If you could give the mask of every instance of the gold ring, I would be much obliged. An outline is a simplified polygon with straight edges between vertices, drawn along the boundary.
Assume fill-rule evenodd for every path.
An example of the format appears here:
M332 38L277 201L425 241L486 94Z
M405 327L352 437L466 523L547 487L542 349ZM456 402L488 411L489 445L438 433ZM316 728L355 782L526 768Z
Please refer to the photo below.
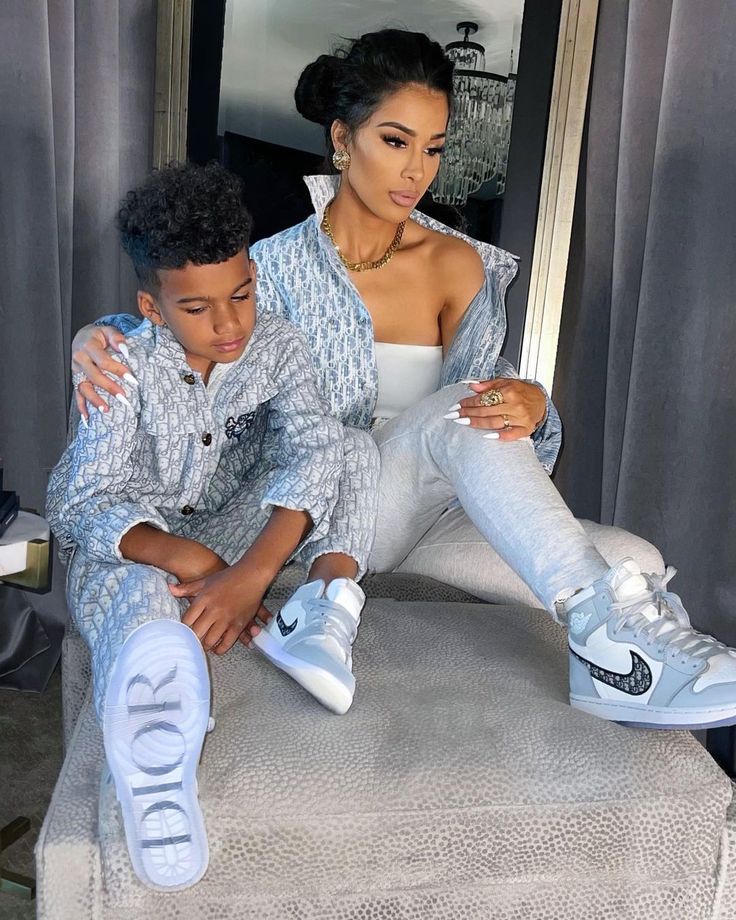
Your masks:
M503 395L501 391L496 389L492 389L484 392L479 399L479 405L486 407L491 407L503 403Z
M503 416L504 426L504 430L508 429L513 426L511 426L508 415L504 414Z

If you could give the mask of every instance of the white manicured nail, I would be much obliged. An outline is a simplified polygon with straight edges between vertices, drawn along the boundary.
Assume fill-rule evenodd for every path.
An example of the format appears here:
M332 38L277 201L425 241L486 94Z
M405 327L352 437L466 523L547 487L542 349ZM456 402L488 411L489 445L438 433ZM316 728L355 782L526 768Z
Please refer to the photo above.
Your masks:
M471 419L467 417L463 417L465 418L457 418L452 420L457 424L464 425L470 425L471 423Z
M493 431L483 435L484 440L485 439L491 439L495 440L500 438L500 434L497 432Z
M123 379L132 385L137 386L139 385L137 380L131 372L127 372L123 375Z
M459 412L455 411L451 411L446 414L442 417L445 419L453 420L457 420L459 417Z
M118 345L118 351L124 356L126 360L129 360L129 350L127 344L123 342Z
M115 397L118 401L122 403L133 411L133 406L126 397L122 394L116 394Z
M461 405L458 403L450 406L448 412L453 412L461 409Z
M89 428L87 420L84 416L80 416L80 421L82 425L86 428Z
M480 383L480 381L475 379L465 379L458 382L460 382L466 384L476 384Z

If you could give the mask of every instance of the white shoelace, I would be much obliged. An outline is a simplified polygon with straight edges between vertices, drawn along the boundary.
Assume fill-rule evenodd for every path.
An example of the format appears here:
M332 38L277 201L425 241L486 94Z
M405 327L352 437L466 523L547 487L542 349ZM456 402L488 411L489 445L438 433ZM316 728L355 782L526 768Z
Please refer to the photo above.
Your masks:
M614 633L625 627L634 628L634 638L642 634L652 641L657 642L662 653L669 646L683 655L701 659L719 651L728 651L726 646L714 638L693 629L680 597L676 594L665 589L678 570L669 565L663 577L653 574L644 575L646 590L623 601L612 603L610 608L619 614L619 621L614 629ZM658 615L653 621L648 614L652 607L656 608Z
M325 633L334 637L348 655L352 644L357 636L358 624L353 618L348 611L333 601L326 598L315 598L305 603L307 623L311 625L318 620L322 620L322 628Z

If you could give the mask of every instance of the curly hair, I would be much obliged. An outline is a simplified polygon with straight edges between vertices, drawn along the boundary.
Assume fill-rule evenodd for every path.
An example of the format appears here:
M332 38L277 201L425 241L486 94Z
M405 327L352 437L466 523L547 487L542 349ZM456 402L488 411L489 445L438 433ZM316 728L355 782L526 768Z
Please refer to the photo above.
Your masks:
M131 258L140 284L151 293L158 293L160 286L157 270L182 268L187 264L204 265L226 261L249 245L252 220L243 202L242 180L214 162L204 166L189 163L173 164L153 172L143 185L129 192L122 201L117 220L123 247Z

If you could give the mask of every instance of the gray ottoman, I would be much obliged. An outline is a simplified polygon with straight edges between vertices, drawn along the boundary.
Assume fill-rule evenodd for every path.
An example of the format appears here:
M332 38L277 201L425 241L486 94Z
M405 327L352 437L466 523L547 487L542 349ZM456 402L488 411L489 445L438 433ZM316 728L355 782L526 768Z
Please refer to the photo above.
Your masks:
M569 709L563 634L543 612L486 605L371 600L355 649L356 699L348 716L332 716L259 656L240 648L212 664L217 729L206 740L200 775L201 801L211 840L209 872L196 888L165 896L142 887L131 873L112 787L99 781L103 760L101 739L88 700L79 718L37 847L39 917L57 920L206 920L281 920L400 920L535 920L736 918L736 824L730 782L690 734L626 729Z

